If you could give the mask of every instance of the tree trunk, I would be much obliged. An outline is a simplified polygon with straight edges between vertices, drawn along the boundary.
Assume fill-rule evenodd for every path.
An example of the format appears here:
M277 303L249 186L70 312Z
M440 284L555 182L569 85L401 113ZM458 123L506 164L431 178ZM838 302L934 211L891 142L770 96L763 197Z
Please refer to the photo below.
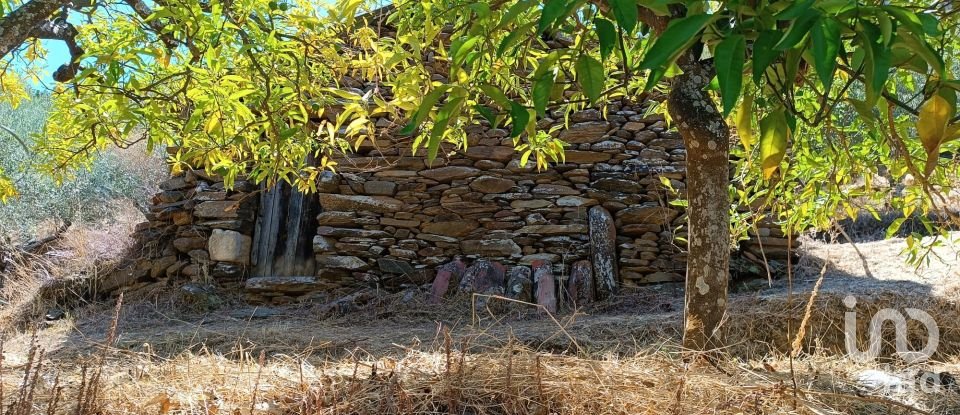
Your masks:
M701 351L723 346L718 330L726 311L729 264L729 172L728 168L729 128L713 100L704 89L713 77L714 71L709 65L697 59L693 52L689 52L677 62L685 73L675 78L668 99L669 112L684 141L687 152L688 252L685 292L685 313L683 346L687 349Z

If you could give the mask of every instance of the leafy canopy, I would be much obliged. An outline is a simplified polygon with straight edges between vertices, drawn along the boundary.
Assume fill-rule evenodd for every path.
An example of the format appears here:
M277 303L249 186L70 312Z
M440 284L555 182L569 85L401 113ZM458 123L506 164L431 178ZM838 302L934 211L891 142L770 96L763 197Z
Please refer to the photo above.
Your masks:
M420 0L395 3L388 14L360 15L372 6L361 0L342 0L323 10L308 1L239 0L233 1L163 0L146 17L132 12L127 5L107 3L85 11L77 39L85 51L75 78L55 87L55 111L37 146L48 155L41 167L56 174L84 165L105 145L128 145L133 130L143 129L150 144L169 146L175 169L198 164L232 179L244 172L259 180L284 180L310 190L320 169L333 168L332 154L354 147L379 133L373 117L389 115L407 125L399 133L412 135L412 144L436 158L447 141L465 147L463 128L481 121L508 128L522 157L540 164L562 160L563 143L537 127L538 117L561 117L588 106L604 107L614 99L660 97L682 71L676 60L686 53L716 74L708 86L719 109L737 129L740 143L733 151L739 169L735 200L745 205L784 203L783 218L793 226L829 226L838 210L853 216L875 205L852 205L857 196L886 201L891 190L877 189L868 183L877 172L898 180L909 174L915 179L893 203L907 215L939 208L936 197L954 173L955 166L939 155L956 149L960 131L956 109L958 14L952 2L836 0L769 1L591 0ZM25 78L8 70L1 76L4 99L16 101ZM41 45L34 39L3 61L44 59ZM304 162L308 154L321 160L318 167ZM867 178L867 186L850 186L857 178ZM0 189L10 195L11 188L0 180ZM17 5L5 0L4 13Z

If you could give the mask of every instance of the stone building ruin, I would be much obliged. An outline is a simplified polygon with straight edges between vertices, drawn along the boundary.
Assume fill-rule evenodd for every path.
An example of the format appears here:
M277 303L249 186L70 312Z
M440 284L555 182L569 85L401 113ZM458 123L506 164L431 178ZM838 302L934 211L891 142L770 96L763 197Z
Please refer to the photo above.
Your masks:
M685 152L681 138L657 115L644 116L645 106L624 100L601 110L588 108L568 115L553 113L539 121L539 127L549 132L554 126L559 138L568 143L565 162L538 172L533 161L521 166L508 131L479 124L468 128L466 150L449 149L449 154L428 165L423 152L412 154L409 137L395 137L388 133L364 145L356 153L340 155L337 173L325 172L318 182L318 193L304 195L281 184L269 190L239 179L232 190L226 190L222 181L201 171L189 171L162 183L147 220L137 228L143 259L107 284L108 288L127 288L178 281L202 281L240 292L251 303L276 304L314 300L365 287L392 290L419 288L437 298L458 290L504 294L530 301L591 301L624 287L684 280L685 264L683 209L670 203L683 195L685 176ZM767 259L786 256L786 241L777 226L769 222L754 240L745 242L741 249L757 254L761 242Z

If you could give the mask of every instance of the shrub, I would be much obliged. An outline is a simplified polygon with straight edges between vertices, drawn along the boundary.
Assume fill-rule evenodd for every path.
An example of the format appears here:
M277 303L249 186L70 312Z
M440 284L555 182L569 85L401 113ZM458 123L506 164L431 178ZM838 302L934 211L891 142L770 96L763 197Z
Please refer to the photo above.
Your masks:
M95 223L112 220L117 201L128 200L143 208L151 194L156 191L156 184L168 173L158 153L149 154L141 147L104 151L87 170L77 171L72 179L59 185L52 179L36 168L38 157L30 148L34 135L42 133L52 104L48 94L38 93L15 109L6 104L0 104L0 125L14 132L15 136L0 130L0 168L9 173L18 189L19 196L0 206L0 233L13 240L24 240L42 233L44 225L69 221L75 223Z

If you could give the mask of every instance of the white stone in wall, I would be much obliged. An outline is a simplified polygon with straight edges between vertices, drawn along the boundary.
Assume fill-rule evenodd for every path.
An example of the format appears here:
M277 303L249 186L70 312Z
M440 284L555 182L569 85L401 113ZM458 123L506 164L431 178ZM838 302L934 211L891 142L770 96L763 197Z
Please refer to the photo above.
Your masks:
M208 243L208 248L210 260L244 264L249 264L251 246L252 242L251 237L235 231L218 229L214 229Z

